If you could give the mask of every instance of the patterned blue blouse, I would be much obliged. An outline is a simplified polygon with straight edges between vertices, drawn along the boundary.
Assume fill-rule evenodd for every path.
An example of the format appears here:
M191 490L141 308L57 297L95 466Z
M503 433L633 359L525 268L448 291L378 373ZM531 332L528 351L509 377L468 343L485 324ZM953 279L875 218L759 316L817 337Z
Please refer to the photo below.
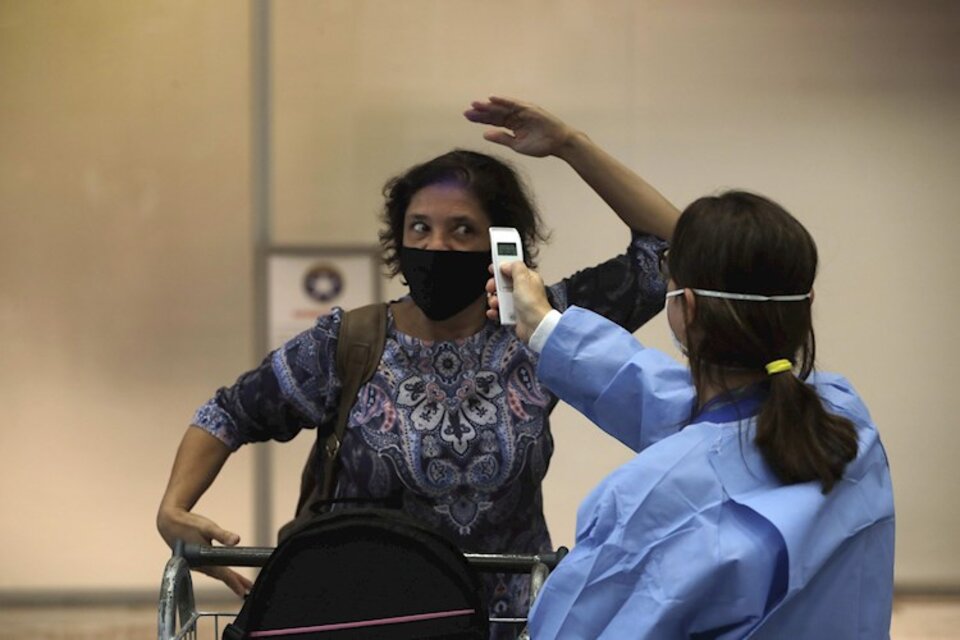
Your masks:
M478 333L462 340L430 342L399 332L389 311L386 341L379 369L361 390L352 409L341 448L335 498L381 499L432 525L469 552L504 553L536 553L553 549L543 514L541 486L553 449L548 417L558 399L536 379L537 354L526 347L511 329L488 321ZM222 388L196 412L193 422L235 449L248 442L291 439L301 430L330 420L337 410L341 384L336 372L335 355L342 310L337 309L272 353L257 368L242 375L233 386ZM634 234L627 253L579 272L548 288L551 305L562 311L572 304L591 309L633 332L663 308L665 288L658 271L658 251L666 244L653 236ZM529 579L523 576L495 575L486 579L492 616L524 616L527 612Z

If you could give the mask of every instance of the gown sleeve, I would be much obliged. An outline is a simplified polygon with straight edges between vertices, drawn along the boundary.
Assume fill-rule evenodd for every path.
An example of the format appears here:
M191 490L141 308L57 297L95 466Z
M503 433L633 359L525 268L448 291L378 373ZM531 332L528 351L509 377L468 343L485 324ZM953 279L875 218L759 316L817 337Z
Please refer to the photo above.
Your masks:
M234 451L245 443L270 440L285 441L292 439L302 428L313 428L329 420L336 411L341 385L336 371L335 356L342 311L336 308L331 314L320 317L312 328L296 336L268 355L259 366L241 375L233 385L220 388L215 395L198 409L192 423L218 438Z
M538 377L550 391L582 413L608 433L635 451L639 451L669 435L676 433L691 418L695 394L688 369L661 352L644 347L626 330L590 311L576 307L567 310L545 344L538 363Z
M633 232L630 245L626 252L598 265L581 270L549 288L548 295L552 306L562 312L567 308L574 305L589 309L609 319L631 332L635 331L663 308L666 286L660 275L658 262L661 249L668 245L665 241L651 235Z

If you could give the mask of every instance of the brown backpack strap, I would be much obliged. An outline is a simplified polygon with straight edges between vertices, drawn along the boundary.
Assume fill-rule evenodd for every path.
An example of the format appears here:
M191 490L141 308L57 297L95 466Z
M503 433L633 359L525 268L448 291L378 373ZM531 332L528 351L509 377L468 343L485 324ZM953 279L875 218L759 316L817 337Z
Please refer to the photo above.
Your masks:
M350 411L356 401L359 390L374 374L381 359L385 341L386 325L386 304L378 303L358 308L344 313L341 324L336 357L338 374L342 383L340 400L335 428L324 443L324 477L320 499L326 500L332 497L340 447L345 433Z
M341 393L333 430L321 444L323 437L318 424L317 440L312 447L301 476L301 483L295 518L280 529L278 538L282 541L303 522L307 521L315 515L315 506L331 498L333 492L340 446L345 433L350 411L356 400L359 390L374 375L382 356L386 337L387 307L385 303L376 303L345 312L342 317L336 353L336 370L341 382ZM317 455L322 455L323 481L317 484Z

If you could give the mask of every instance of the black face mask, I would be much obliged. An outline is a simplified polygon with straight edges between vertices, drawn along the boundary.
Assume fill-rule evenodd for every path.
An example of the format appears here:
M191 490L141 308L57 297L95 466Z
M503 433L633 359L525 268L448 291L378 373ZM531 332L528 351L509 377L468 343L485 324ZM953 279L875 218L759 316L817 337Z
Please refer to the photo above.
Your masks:
M400 253L400 265L403 276L409 286L412 299L428 318L435 321L448 319L464 309L484 293L486 283L490 277L488 269L491 262L490 251L438 251L402 247Z

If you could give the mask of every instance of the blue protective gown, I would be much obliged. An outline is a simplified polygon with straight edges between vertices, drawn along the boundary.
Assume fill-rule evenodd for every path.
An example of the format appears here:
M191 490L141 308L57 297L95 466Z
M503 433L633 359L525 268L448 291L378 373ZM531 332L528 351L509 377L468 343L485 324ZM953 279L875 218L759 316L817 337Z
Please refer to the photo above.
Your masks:
M537 374L552 391L639 454L606 478L579 507L576 546L549 577L530 614L530 629L533 639L715 638L870 639L889 638L893 580L894 516L892 490L886 456L866 408L845 378L820 373L810 379L829 411L852 420L859 436L859 453L830 493L823 496L819 482L783 485L774 475L753 443L755 415L762 400L761 391L706 408L690 422L696 394L688 370L664 354L641 346L629 333L590 312L573 307L565 313L542 351Z

